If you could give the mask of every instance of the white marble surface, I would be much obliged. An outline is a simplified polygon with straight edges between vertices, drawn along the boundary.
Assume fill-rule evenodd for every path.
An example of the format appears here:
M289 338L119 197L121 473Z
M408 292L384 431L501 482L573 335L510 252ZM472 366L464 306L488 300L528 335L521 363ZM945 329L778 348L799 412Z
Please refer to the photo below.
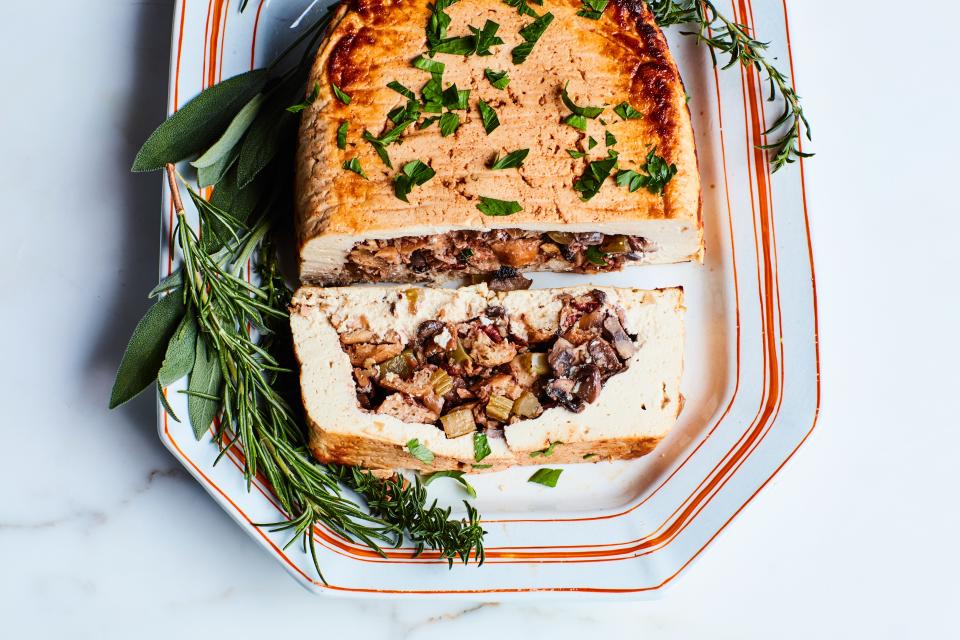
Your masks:
M0 635L12 638L208 637L219 632L243 638L265 633L412 638L511 636L691 638L944 637L956 634L960 525L957 493L960 426L953 403L960 388L957 243L960 227L954 160L958 146L952 2L931 0L917 13L889 0L870 4L808 0L790 2L798 80L815 128L817 157L806 165L820 300L824 395L820 425L797 456L660 601L610 604L473 604L320 599L303 592L220 511L162 448L155 435L153 398L144 397L111 414L105 408L115 365L156 274L158 176L132 176L126 171L138 143L163 116L171 2L124 0L4 1L0 30L0 165L0 200L6 249L1 253L3 346L0 361Z

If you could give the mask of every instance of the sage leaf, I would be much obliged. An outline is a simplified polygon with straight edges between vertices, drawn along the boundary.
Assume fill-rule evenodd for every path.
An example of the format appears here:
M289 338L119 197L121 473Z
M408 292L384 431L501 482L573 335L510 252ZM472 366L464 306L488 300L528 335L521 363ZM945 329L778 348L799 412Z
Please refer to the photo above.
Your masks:
M163 391L163 389L158 379L157 384L157 388L159 399L164 409L172 418L175 422L179 423L181 422L179 418L174 411L167 398Z
M263 88L267 78L267 70L259 69L235 76L206 89L172 115L153 132L138 152L131 171L138 172L158 170L168 163L180 161L208 147L224 130L238 111Z
M233 151L254 120L264 99L263 93L258 93L242 108L232 120L223 135L198 159L189 164L199 169L209 167L221 162Z
M196 336L195 361L188 385L188 413L195 437L199 441L210 426L220 407L220 401L211 398L219 398L222 386L222 375L217 354L209 348L202 334Z
M182 273L180 269L178 269L160 281L148 294L148 298L154 298L162 294L182 286Z
M295 135L298 117L287 111L287 106L301 94L303 81L301 74L293 72L272 89L240 146L237 185L241 188L246 187L275 157L288 138Z
M239 149L232 149L228 154L210 166L197 168L197 178L198 186L202 188L212 186L218 183L226 174L238 160Z
M109 408L116 408L136 396L155 380L162 365L168 343L184 313L184 308L181 291L178 287L167 295L154 303L137 325L131 337L120 363L112 390Z
M464 476L466 472L458 470L440 470L423 476L423 486L428 486L435 478L447 477L452 479L459 483L469 496L473 498L477 497L476 490L469 483Z
M195 349L197 333L197 326L196 321L192 313L188 311L181 320L180 324L168 343L166 353L161 367L158 374L158 381L161 386L166 386L180 379L189 374L193 367L195 358Z

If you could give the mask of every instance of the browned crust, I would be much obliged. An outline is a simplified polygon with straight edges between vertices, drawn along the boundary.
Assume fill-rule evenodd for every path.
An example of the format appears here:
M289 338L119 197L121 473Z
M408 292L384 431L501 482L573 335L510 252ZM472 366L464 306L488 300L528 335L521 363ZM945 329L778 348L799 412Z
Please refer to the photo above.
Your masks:
M415 469L419 471L462 470L470 472L497 471L515 466L568 464L639 458L651 452L663 437L648 437L604 440L555 445L554 452L548 457L532 457L526 452L516 453L513 458L505 461L501 458L489 468L475 469L471 462L448 456L436 456L432 464L427 465L412 456L403 446L370 439L361 435L343 434L327 432L311 419L309 447L314 457L322 463L335 463L356 466L368 469ZM487 459L476 464L482 465L491 462Z
M441 175L410 196L410 205L392 197L393 172L380 164L371 146L358 139L364 127L377 134L383 130L386 112L400 99L384 85L397 76L416 92L424 79L400 75L409 72L409 60L424 50L422 39L429 10L427 2L408 0L353 0L344 5L317 57L309 86L319 82L321 96L302 118L297 181L298 228L301 246L314 237L327 234L375 237L378 230L402 228L415 221L425 225L465 224L478 228L550 221L562 224L648 219L680 219L702 228L700 183L690 117L680 76L665 39L647 6L638 0L615 0L599 22L572 17L581 0L560 0L549 7L558 17L549 29L577 29L578 46L615 62L625 86L611 89L609 105L627 99L647 116L634 122L628 136L618 135L622 148L633 148L636 156L650 145L681 170L660 197L638 190L626 200L617 187L609 187L588 203L578 203L572 191L573 176L563 175L564 184L543 182L539 201L531 197L525 211L506 220L480 217L473 208L478 195L463 185ZM389 147L395 166L412 158L404 157L405 149L413 153L420 138L427 134L441 155L448 144L464 146L458 134L442 140L434 127L422 133L407 131L407 145ZM351 120L351 139L358 145L339 152L334 144L336 126L343 120ZM497 176L498 193L507 194L532 183L526 176ZM578 176L586 162L561 158L569 140L556 144L557 155L549 161L560 168L574 166ZM342 170L340 165L348 157L357 157L370 175L369 182ZM453 14L466 4L488 4L490 11L514 10L497 0L465 0L448 10ZM331 81L354 97L349 107L332 98ZM483 158L498 146L492 143L480 153L473 149L471 159ZM470 87L476 97L488 89L482 82ZM474 120L460 130L478 127L473 109L466 117ZM517 35L502 29L510 46ZM565 77L578 69L563 69L557 73ZM463 165L462 172L472 173L477 167ZM569 203L557 199L557 195L574 198ZM548 99L559 104L559 91ZM419 154L427 162L437 160Z

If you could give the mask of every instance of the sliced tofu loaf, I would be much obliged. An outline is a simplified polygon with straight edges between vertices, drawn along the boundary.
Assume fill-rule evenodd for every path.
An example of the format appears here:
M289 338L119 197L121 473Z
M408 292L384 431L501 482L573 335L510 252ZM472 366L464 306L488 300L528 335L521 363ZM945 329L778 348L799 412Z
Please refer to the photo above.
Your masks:
M579 462L640 457L654 448L675 422L683 401L679 389L683 363L683 296L681 288L654 290L597 287L495 292L482 285L457 289L379 287L301 288L292 300L291 321L313 454L318 460L371 468L471 469L476 463L494 469L523 464ZM550 457L529 455L554 444ZM431 454L413 455L420 445ZM490 454L482 455L485 440Z
M420 0L352 0L341 4L316 59L308 86L320 91L302 116L297 167L296 195L302 281L321 285L361 282L437 282L506 267L522 271L608 272L632 265L699 260L702 256L700 184L693 134L683 85L665 40L646 5L638 0L612 0L598 21L576 15L584 6L580 0L547 0L543 5L521 4L542 17L543 31L524 60L518 61L516 50L540 30L528 31L536 17L498 0L461 0L444 9L450 20L446 37L468 36L491 21L503 43L489 47L490 55L438 53L420 58L443 72L415 67L412 62L428 52L427 27L434 4ZM527 149L521 166L493 170L494 159ZM460 106L433 94L454 87L469 94ZM484 206L483 197L515 202L515 208ZM490 73L505 73L510 82L503 89L493 85ZM496 112L496 128L481 110L481 103ZM349 97L349 105L335 95L334 85ZM585 107L603 107L601 114L581 110Z

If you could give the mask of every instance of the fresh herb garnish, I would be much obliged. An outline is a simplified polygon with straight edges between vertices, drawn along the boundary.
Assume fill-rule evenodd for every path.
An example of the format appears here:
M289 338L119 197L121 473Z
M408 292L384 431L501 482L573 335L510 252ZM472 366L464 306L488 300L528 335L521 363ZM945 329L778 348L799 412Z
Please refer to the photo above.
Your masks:
M496 71L487 67L484 73L488 81L496 88L502 90L506 88L510 81L507 72L503 71Z
M567 91L567 87L569 83L566 83L561 92L561 97L564 104L573 114L564 119L564 123L581 131L586 131L587 125L586 119L596 119L603 111L604 107L586 106L582 107L576 104L570 97Z
M452 84L445 90L441 93L441 102L444 107L451 110L467 110L470 92L469 90L458 90L456 84Z
M608 148L617 144L617 140L615 136L611 132L607 130L605 133L605 144Z
M349 121L343 121L339 126L337 130L336 138L337 142L336 143L338 148L342 150L346 149L347 135L349 128Z
M486 20L482 28L478 29L472 26L469 27L473 33L476 41L475 46L475 51L478 56L486 56L493 55L489 47L504 44L504 41L496 35L499 28L499 24L490 20Z
M696 30L681 32L695 37L698 42L708 45L713 62L717 64L717 53L730 56L723 69L727 69L738 62L745 68L754 67L766 73L770 89L769 100L773 101L778 95L784 101L784 108L780 115L763 134L774 136L773 141L760 147L770 152L770 161L775 171L800 158L813 156L800 150L800 140L804 135L810 140L810 128L798 95L789 81L789 77L774 66L765 55L768 44L752 37L749 28L726 17L718 12L713 2L706 0L649 0L648 5L660 27L682 24L695 24Z
M531 475L528 480L529 483L535 483L552 488L556 487L557 482L562 472L562 469L546 468L540 468Z
M422 185L431 179L435 176L435 171L429 166L418 160L415 160L404 165L401 171L394 179L394 190L396 197L408 203L407 195L411 192L413 187Z
M291 113L298 113L304 110L314 102L319 95L320 89L319 83L315 82L311 94L303 101L287 108L286 110Z
M395 125L407 121L415 122L419 117L421 112L419 102L415 100L409 100L405 106L399 106L395 108L388 113L388 117Z
M583 8L578 11L576 15L594 20L599 20L608 4L609 0L582 0L583 4Z
M352 98L338 87L335 83L331 83L332 88L335 96L339 101L346 105L350 105Z
M440 116L433 116L425 118L417 125L417 129L421 130L427 128L435 122L440 120Z
M511 51L512 60L514 64L522 64L529 56L532 51L534 46L543 34L554 18L553 14L548 12L520 29L519 33L525 42L517 46Z
M500 124L496 111L483 100L478 100L478 107L481 117L484 129L488 135L497 128Z
M343 164L343 168L347 170L351 171L359 175L363 178L368 180L369 179L363 170L357 158L352 158Z
M393 80L387 84L387 87L395 91L409 100L416 100L416 95L409 89L397 81Z
M515 201L508 201L482 196L479 195L481 202L475 206L484 214L490 216L505 216L514 214L522 211L521 205Z
M466 472L457 470L441 470L423 476L423 485L426 486L437 478L445 477L450 478L459 483L470 497L477 498L476 490L468 483L464 476Z
M416 438L407 441L406 447L411 455L420 461L426 464L432 464L435 458L433 452L419 442L420 441Z
M474 433L473 439L474 453L474 458L476 462L480 462L492 453L491 449L488 442L487 437L484 433L478 431Z
M441 135L444 137L451 135L457 130L460 124L460 117L455 113L449 111L441 115L439 124Z
M477 40L476 36L471 35L469 36L463 36L447 38L438 42L430 49L431 53L443 53L455 55L469 55L475 52L477 48Z
M491 170L496 170L521 167L530 150L528 149L520 149L509 153L501 158L498 154L490 167Z
M526 15L530 17L537 18L538 14L530 8L527 0L503 0L506 5L517 8L519 15ZM542 6L544 0L530 0L530 3Z
M591 150L596 147L598 143L596 139L589 135L588 140L588 150Z
M432 5L428 5L431 9L431 14L426 27L426 35L428 46L431 50L446 38L447 30L451 22L451 18L444 10L459 0L436 0Z
M637 119L642 118L643 114L639 111L633 108L628 102L624 101L614 107L613 110L618 116L624 120Z
M426 58L422 56L418 56L412 63L414 67L428 72L434 74L442 76L445 69L444 63Z
M601 160L593 161L589 163L583 175L574 182L573 188L579 193L582 200L587 201L596 195L611 172L617 165L617 158L614 156Z
M530 457L547 457L552 455L556 446L564 443L561 441L550 441L549 446L543 449L529 453Z
M616 177L617 184L622 187L627 187L630 192L634 192L643 186L652 194L661 194L665 186L677 173L677 168L675 164L667 164L665 159L657 155L655 149L651 149L648 153L644 164L640 168L643 173L632 170L624 170L619 172Z
M471 467L475 470L485 469L489 469L493 467L493 465L489 464L472 464Z
M582 459L587 460L598 456L598 454L594 453L587 453L582 456Z
M567 153L574 159L578 159L582 158L587 155L585 152L573 149L566 149Z

